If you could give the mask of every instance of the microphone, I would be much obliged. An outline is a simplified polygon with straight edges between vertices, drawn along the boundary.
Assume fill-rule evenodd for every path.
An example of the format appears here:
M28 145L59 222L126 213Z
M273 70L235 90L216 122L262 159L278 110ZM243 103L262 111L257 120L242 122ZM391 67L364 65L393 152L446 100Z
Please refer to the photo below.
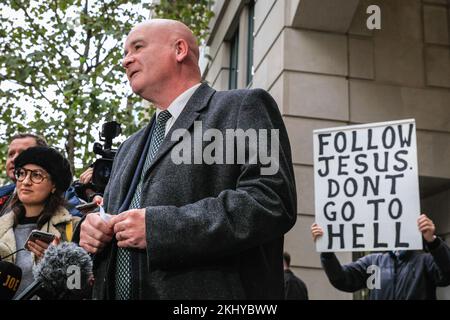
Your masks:
M11 300L15 294L19 286L22 276L22 272L21 268L14 264L10 262L4 261L0 261L0 300Z
M92 280L92 270L93 264L91 258L87 252L76 244L71 242L64 242L56 246L51 244L46 250L42 259L37 265L33 267L33 273L35 281L29 286L18 296L13 300L28 300L37 295L43 298L60 299L81 299L90 297Z

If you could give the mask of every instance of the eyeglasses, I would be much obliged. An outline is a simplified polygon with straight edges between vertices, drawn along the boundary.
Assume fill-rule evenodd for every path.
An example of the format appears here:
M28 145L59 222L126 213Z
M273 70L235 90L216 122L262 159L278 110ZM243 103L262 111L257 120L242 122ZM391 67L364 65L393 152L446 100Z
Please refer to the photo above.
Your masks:
M19 168L15 170L15 178L20 182L24 181L28 175L28 172L30 172L30 178L32 182L36 184L40 184L44 179L48 179L48 175L43 174L40 170L31 170L23 168Z

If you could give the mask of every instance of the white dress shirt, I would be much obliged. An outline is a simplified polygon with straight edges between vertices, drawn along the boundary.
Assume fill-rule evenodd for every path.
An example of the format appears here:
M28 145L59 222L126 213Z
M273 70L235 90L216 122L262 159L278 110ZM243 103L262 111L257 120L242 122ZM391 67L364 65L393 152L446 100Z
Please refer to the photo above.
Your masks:
M171 103L167 109L170 113L171 114L171 118L166 122L165 131L165 135L168 135L167 134L181 113L184 109L188 101L194 93L197 88L202 84L198 83L185 91L181 94ZM156 116L159 116L159 113L163 111L157 108L156 112Z

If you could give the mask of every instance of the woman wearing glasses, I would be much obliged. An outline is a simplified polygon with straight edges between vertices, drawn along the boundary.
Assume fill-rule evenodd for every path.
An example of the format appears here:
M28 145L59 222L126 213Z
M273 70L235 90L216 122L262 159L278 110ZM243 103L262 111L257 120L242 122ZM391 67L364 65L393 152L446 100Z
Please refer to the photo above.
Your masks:
M18 265L22 270L22 279L16 295L20 294L33 280L32 270L33 264L42 257L49 244L39 240L27 241L31 231L37 229L55 235L54 245L60 241L71 241L72 233L80 218L72 216L64 207L65 201L63 195L64 191L70 186L72 175L68 161L58 152L54 149L46 147L32 147L22 152L15 160L16 194L12 200L11 211L0 218L0 257L6 257L19 249L26 248L5 259Z

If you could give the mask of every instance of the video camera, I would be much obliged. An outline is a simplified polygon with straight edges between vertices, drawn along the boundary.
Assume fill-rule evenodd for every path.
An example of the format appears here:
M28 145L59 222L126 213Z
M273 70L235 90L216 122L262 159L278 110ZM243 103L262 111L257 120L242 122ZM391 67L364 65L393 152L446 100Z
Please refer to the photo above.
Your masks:
M113 160L116 154L117 150L112 148L112 140L121 134L121 125L115 121L103 123L102 129L99 135L100 137L100 141L104 141L104 145L98 142L95 142L93 148L93 152L101 156L102 157L98 159L91 165L93 168L92 183L84 184L77 182L74 185L75 191L78 197L90 202L91 195L96 194L103 194L106 186L109 180L112 168Z

